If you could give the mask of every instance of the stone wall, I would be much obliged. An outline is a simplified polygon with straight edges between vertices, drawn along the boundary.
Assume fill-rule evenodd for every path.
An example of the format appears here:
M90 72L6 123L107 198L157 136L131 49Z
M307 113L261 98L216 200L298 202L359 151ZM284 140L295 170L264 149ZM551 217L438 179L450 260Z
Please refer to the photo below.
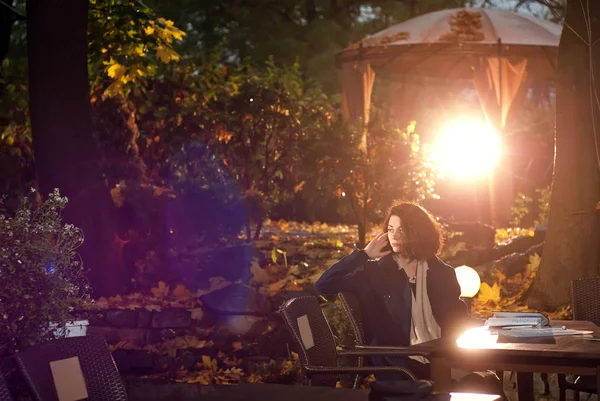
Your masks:
M177 375L181 368L190 371L203 362L203 356L208 356L219 361L242 361L239 366L248 373L253 371L254 365L288 357L290 350L293 346L290 335L281 318L274 312L269 303L244 289L237 289L235 284L228 289L224 289L222 295L204 299L202 317L193 316L190 310L183 308L173 308L154 311L143 309L128 310L120 309L111 309L89 312L87 334L103 336L111 348L114 359L122 374L142 375L160 373L168 377ZM242 299L235 294L244 294Z

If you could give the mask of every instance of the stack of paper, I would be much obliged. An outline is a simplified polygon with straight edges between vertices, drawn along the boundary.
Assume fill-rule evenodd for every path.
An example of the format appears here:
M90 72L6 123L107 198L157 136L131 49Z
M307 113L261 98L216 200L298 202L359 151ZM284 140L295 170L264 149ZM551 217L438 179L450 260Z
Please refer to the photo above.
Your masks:
M494 312L492 317L486 320L486 325L490 327L519 326L527 326L531 327L536 326L544 326L549 324L547 317L540 313L516 312Z
M497 334L512 337L522 338L529 337L549 337L554 336L577 335L590 334L594 331L588 331L576 330L560 328L524 328L517 328L505 330L499 330Z

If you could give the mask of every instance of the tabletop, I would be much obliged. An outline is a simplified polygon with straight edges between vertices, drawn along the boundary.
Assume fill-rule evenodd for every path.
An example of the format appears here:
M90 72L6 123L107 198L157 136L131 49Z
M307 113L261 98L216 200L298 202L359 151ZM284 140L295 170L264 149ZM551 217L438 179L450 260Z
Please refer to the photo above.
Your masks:
M277 384L243 384L239 385L219 387L201 397L202 401L278 401L284 400L289 401L336 401L340 400L349 401L369 401L369 391L340 388L312 386L289 385ZM489 394L456 393L433 394L423 400L426 401L501 401L501 396ZM408 395L399 399L409 400L414 398Z
M564 326L569 329L593 331L593 334L564 336L517 338L501 336L482 329L475 329L467 330L458 340L452 341L445 339L440 339L413 346L417 349L429 352L432 357L446 357L458 356L463 357L475 354L481 357L493 356L520 356L560 358L565 357L584 360L588 359L596 361L600 359L600 342L594 341L586 341L585 338L600 337L600 328L591 322L585 321L568 321L558 320L550 322L552 327L560 327Z

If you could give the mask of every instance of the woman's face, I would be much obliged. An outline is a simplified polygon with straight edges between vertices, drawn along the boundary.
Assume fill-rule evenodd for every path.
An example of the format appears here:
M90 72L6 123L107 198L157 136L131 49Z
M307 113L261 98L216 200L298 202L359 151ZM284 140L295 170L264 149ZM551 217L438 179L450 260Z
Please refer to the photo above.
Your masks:
M391 245L392 249L394 253L398 253L402 244L404 240L404 234L402 230L400 218L396 215L392 215L389 220L388 225L388 239Z

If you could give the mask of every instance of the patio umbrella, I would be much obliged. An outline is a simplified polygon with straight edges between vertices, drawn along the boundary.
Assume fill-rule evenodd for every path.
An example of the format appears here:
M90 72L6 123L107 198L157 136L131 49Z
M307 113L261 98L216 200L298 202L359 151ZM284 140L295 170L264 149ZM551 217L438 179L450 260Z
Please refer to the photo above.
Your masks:
M483 106L484 111L490 122L500 129L504 128L509 110L520 88L529 80L554 80L556 73L558 47L562 26L527 15L505 10L484 8L462 8L443 10L426 14L390 27L346 48L336 56L336 61L342 68L343 92L343 109L346 116L351 119L362 118L368 122L371 94L376 72L382 70L416 79L421 77L447 80L472 79Z
M460 8L443 10L426 14L390 27L346 48L336 56L336 63L342 67L343 101L342 105L345 116L350 119L362 119L364 125L361 146L363 150L367 151L367 129L373 84L377 72L384 72L388 75L397 74L402 77L403 87L402 93L408 106L413 102L413 96L422 89L423 79L441 81L471 80L476 91L486 118L499 132L504 130L508 114L522 88L528 83L539 81L552 81L556 78L558 49L562 26L527 15L505 10L484 8ZM491 220L498 222L507 222L509 206L513 202L512 170L511 163L507 160L500 171L495 171L489 181Z

